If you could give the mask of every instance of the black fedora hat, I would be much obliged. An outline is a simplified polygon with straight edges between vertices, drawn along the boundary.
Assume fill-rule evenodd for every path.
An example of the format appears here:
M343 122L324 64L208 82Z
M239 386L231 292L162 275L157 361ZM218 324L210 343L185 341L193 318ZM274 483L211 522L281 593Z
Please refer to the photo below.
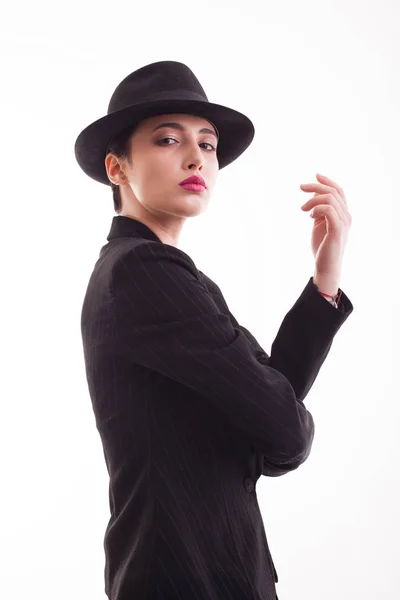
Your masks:
M194 74L184 63L173 61L160 61L145 66L131 73L116 88L110 100L107 115L97 120L85 128L78 136L75 143L75 156L79 165L88 176L101 183L111 186L105 166L106 151L110 142L124 130L136 126L143 118L170 113L185 113L203 117L214 125L218 134L217 158L221 169L231 163L245 151L254 138L254 127L250 119L236 110L217 104L209 102L203 88Z

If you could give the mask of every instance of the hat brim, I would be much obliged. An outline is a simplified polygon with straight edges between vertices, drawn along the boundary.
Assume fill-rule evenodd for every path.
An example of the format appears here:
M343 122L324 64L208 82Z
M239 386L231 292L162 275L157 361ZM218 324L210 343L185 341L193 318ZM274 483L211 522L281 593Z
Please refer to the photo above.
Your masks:
M106 150L112 139L129 127L133 127L145 118L161 114L184 113L200 116L214 123L218 130L219 136L217 151L217 157L220 170L235 160L246 150L253 140L255 131L252 121L243 114L233 109L217 104L203 101L189 100L167 100L163 99L132 106L113 112L97 120L84 129L78 136L75 143L75 156L78 163L86 175L99 182L111 186L107 173L105 165Z

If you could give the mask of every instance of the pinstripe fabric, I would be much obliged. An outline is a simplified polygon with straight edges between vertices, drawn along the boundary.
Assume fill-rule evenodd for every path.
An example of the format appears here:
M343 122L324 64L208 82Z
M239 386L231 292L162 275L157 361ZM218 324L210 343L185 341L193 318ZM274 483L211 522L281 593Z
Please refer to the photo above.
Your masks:
M303 403L328 353L337 332L354 308L344 292L338 310L321 297L310 279L294 305L285 316L268 355L252 334L233 317L218 286L195 266L191 258L181 250L163 243L146 225L129 217L115 216L89 281L82 307L81 326L87 382L109 476L110 519L104 536L105 564L105 592L110 600L275 600L277 576L267 540L255 487L261 475L277 477L298 468L309 456L314 435L314 419Z

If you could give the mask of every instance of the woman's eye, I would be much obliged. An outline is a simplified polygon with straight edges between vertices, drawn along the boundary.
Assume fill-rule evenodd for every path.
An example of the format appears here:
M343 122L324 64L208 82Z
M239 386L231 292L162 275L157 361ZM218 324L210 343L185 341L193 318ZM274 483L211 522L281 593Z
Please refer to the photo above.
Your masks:
M172 140L177 141L173 138L168 137L164 138L158 141L158 143L164 142L164 141L168 140ZM166 144L169 145L171 144Z
M158 140L157 144L161 144L162 142L166 142L164 141L169 140L178 141L174 139L176 138L168 137ZM209 146L211 146L211 151L216 151L216 147L214 146L210 143L206 142L202 142L201 144L205 144ZM172 145L170 144L165 144L168 145Z
M210 143L206 142L203 143L209 146L211 146L212 150L215 151L216 149L216 147Z

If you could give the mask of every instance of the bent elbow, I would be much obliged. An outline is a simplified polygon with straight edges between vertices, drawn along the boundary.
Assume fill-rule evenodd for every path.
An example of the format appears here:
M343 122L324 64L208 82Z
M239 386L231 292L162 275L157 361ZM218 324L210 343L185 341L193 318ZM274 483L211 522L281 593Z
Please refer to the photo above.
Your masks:
M298 469L298 467L306 461L310 454L314 437L314 426L309 430L307 438L303 440L303 445L299 448L297 447L290 457L283 460L280 458L270 457L266 455L263 455L262 473L265 476L275 477L280 476Z

